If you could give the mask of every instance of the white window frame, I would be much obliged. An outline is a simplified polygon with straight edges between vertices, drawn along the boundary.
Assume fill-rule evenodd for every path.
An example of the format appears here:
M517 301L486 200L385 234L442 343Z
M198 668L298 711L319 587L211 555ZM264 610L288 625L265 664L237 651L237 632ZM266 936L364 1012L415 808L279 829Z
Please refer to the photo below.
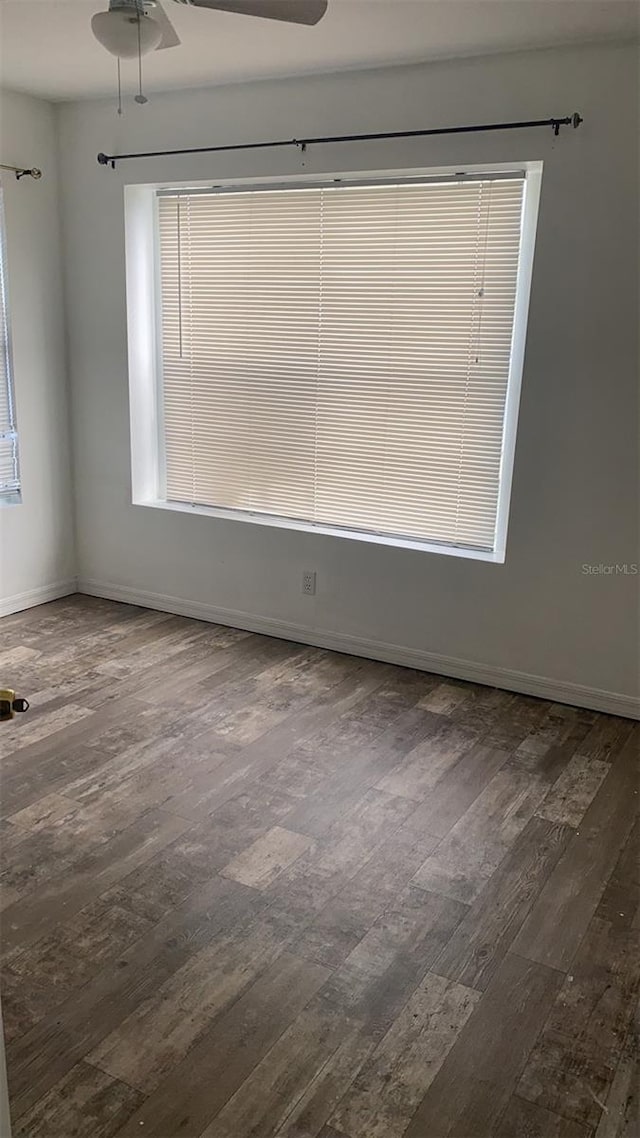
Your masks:
M1 181L0 184L0 256L4 282L4 301L7 338L5 354L5 363L7 376L8 398L11 421L13 429L9 433L13 438L15 449L15 462L18 486L14 489L4 490L0 489L0 507L20 505L22 501L19 443L15 397L13 356L11 326L11 316L9 292L6 229L6 219ZM0 306L4 302L0 295Z
M543 163L526 161L458 168L450 167L317 176L270 178L266 184L264 179L227 180L222 182L133 184L124 186L130 419L132 502L136 505L368 542L497 563L505 562L507 534L531 284ZM250 511L167 501L165 489L159 266L157 190L216 191L303 186L329 186L338 181L344 184L400 183L404 181L500 174L525 172L520 251L517 280L512 342L505 408L494 550L486 550L345 528Z

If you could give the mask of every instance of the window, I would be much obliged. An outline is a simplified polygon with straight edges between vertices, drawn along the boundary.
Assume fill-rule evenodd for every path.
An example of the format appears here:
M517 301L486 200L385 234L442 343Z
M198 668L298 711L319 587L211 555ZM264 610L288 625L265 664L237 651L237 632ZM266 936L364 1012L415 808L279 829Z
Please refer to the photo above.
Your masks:
M415 178L393 182L154 191L157 245L160 477L157 498L184 508L207 508L230 515L503 561L534 232L539 170Z
M9 328L4 230L4 216L1 195L0 198L0 502L10 502L19 500L20 487L18 461L18 443L12 381L12 364Z

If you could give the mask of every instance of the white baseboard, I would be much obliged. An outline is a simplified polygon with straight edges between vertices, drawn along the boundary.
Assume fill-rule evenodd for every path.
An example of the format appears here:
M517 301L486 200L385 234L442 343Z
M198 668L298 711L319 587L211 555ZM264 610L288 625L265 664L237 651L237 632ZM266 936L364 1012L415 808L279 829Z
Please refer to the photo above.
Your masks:
M80 578L77 589L80 593L126 603L306 644L508 690L549 700L634 719L640 719L640 701L627 695L517 671L441 655L422 650L333 631L312 628L242 611L223 608L180 598L89 579Z
M63 581L57 582L24 592L11 595L0 600L0 616L6 616L78 592L78 586L76 577Z

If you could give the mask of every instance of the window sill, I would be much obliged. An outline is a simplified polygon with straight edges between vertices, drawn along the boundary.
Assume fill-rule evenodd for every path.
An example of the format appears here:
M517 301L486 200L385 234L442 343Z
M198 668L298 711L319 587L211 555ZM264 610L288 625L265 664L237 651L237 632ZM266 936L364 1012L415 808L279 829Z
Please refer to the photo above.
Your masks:
M132 505L179 513L202 516L327 536L373 544L501 564L506 560L504 551L478 549L368 532L349 529L254 512L180 503L157 499L134 501Z
M10 507L20 505L22 502L22 496L20 490L12 491L0 492L0 507Z

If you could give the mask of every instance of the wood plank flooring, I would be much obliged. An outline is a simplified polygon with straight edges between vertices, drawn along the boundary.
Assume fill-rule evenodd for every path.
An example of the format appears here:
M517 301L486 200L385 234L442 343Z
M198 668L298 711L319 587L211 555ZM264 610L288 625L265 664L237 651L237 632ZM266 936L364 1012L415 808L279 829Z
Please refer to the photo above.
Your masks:
M111 602L75 596L6 618L0 624L0 672L32 705L28 715L0 728L2 993L14 1135L23 1138L408 1138L637 1138L639 936L638 723Z

